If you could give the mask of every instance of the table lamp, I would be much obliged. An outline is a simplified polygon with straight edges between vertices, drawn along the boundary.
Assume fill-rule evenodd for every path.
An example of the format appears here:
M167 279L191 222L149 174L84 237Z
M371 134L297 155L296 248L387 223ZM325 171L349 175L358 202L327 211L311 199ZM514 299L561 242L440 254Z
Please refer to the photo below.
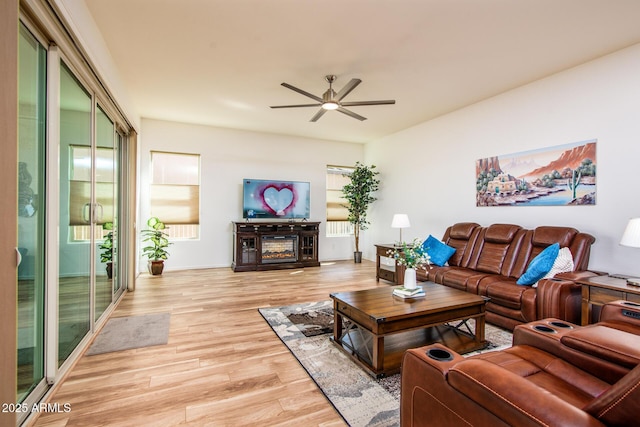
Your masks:
M631 218L628 223L621 239L620 244L621 245L629 247L640 248L640 218ZM628 285L640 286L640 278L626 278Z
M392 221L391 227L394 228L399 228L400 230L399 243L402 243L402 229L410 227L410 224L409 219L407 214L394 214Z

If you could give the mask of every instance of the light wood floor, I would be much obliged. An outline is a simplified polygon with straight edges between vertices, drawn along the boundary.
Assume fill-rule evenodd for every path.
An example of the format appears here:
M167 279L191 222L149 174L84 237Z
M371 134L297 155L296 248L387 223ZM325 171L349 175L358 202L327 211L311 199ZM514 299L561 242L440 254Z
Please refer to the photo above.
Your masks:
M390 285L386 281L375 281L375 263L366 261L361 264L344 261L318 267L296 270L234 273L230 268L202 270L169 271L158 277L145 275L138 278L136 291L125 296L111 317L167 312L171 313L170 341L165 345L92 356L83 356L53 396L51 403L71 404L70 413L44 413L36 422L36 426L244 426L248 425L345 426L343 420L259 314L257 308L329 299L329 293Z

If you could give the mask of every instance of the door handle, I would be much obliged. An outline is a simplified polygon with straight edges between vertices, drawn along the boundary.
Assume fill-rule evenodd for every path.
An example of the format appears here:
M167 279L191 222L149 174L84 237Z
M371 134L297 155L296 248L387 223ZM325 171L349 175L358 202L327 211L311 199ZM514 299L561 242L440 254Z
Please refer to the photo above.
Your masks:
M95 210L96 223L101 223L104 215L104 207L100 203L96 203L96 212Z
M16 265L17 267L21 264L22 260L22 255L18 248L17 247L15 248L16 252Z
M82 212L83 221L88 224L90 221L90 210L91 208L90 203L86 203L83 205Z

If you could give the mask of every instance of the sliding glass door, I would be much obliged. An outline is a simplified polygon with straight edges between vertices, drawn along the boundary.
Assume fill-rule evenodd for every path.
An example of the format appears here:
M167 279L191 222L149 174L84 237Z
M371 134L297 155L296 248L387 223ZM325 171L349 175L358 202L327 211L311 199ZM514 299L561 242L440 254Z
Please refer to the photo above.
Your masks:
M25 27L21 25L19 37L19 123L18 146L18 240L17 245L20 261L18 266L17 289L18 296L17 307L18 316L17 321L17 401L21 402L44 379L44 342L45 260L44 256L45 244L44 223L46 214L44 181L45 177L46 81L46 50Z
M94 319L97 320L111 303L118 283L117 242L117 192L117 151L115 126L100 106L98 106L96 113L95 183L96 205L95 216L98 250L96 257L97 262L94 276L95 286Z
M93 228L91 227L93 212L91 203L93 167L92 156L92 98L72 73L67 66L62 63L60 67L60 138L59 195L58 278L58 365L62 364L70 355L91 328L91 292L92 240Z
M48 16L48 8L44 7L39 14L21 15L18 42L18 162L17 234L16 249L19 260L16 279L17 295L17 375L16 402L29 407L39 403L49 388L65 375L107 316L125 287L131 266L121 264L120 244L132 239L132 205L123 212L122 201L132 200L130 193L136 191L122 183L135 183L134 176L120 176L133 170L128 163L134 162L135 148L127 145L131 129L103 86L67 37L68 33L55 25L45 31L34 21L36 16ZM122 240L119 230L122 221L129 225ZM17 415L19 424L30 416L28 411ZM39 2L32 5L37 9L42 6Z

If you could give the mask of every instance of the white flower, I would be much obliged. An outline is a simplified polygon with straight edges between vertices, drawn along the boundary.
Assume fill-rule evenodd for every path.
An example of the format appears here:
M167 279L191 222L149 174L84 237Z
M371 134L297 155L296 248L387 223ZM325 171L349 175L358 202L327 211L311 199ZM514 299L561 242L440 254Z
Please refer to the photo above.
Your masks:
M415 239L409 244L402 242L401 246L400 246L388 251L388 255L394 258L399 265L403 265L407 268L422 269L426 269L430 262L430 258L423 246L423 242L419 239Z

